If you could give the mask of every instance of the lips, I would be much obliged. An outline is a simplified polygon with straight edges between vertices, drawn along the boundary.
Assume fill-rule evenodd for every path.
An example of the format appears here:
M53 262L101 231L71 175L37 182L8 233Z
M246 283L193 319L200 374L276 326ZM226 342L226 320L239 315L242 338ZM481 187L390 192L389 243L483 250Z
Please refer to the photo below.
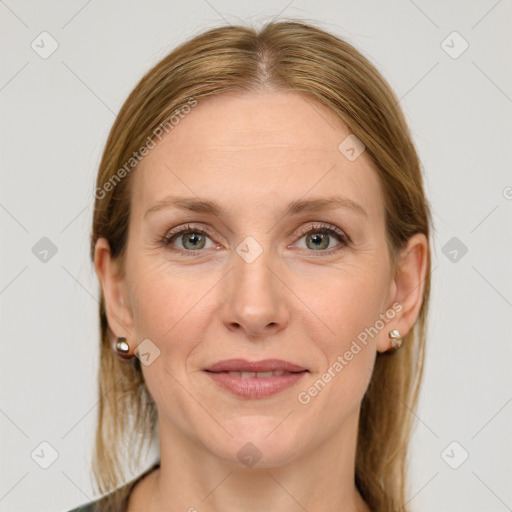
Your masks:
M205 371L216 372L214 373L227 372L255 372L259 373L272 372L279 372L279 371L291 373L307 371L307 369L298 365L294 364L290 362L277 359L270 359L251 362L244 359L232 359L228 360L223 360L205 368Z
M252 362L242 359L232 359L217 362L204 370L206 374L224 390L239 397L247 399L261 399L278 393L292 386L308 373L307 369L293 363L276 359L270 359Z

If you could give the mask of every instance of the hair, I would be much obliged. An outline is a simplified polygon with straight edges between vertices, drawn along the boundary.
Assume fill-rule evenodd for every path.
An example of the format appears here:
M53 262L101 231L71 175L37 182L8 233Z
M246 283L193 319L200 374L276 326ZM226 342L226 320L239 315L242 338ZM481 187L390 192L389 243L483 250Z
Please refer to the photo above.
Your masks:
M259 29L242 26L224 26L208 30L179 45L146 73L124 103L110 131L97 176L94 211L90 250L93 261L96 241L101 237L108 240L113 258L119 263L122 272L129 227L132 172L120 173L137 150L156 138L159 129L187 103L229 92L290 91L298 93L327 107L364 143L366 153L373 162L384 192L386 239L394 270L397 256L413 234L423 233L429 241L430 209L424 191L419 159L398 100L388 84L372 63L349 43L311 24L293 20L268 23ZM398 352L377 354L373 374L361 404L355 466L355 484L368 506L380 512L405 510L406 496L407 453L413 417L411 413L417 401L423 366L430 287L430 241L427 250L427 269L421 306L415 323ZM99 406L93 466L96 487L102 492L114 490L124 481L123 458L136 461L147 442L154 440L157 423L156 406L145 384L138 358L128 362L120 360L112 350L113 334L108 325L103 292L99 307L100 327ZM140 434L137 441L133 441L134 433ZM130 446L130 454L126 457L126 446Z

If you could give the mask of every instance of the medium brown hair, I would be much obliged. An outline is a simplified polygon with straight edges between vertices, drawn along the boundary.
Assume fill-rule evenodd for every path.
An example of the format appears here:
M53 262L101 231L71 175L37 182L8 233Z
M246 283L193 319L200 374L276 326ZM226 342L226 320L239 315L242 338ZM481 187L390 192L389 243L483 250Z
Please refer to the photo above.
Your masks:
M430 210L424 191L419 160L406 122L394 93L373 64L349 43L309 23L283 21L268 23L259 30L243 26L225 26L209 30L180 45L146 73L124 103L110 132L99 168L96 195L91 242L91 256L94 261L95 242L102 236L109 241L112 256L122 265L125 253L130 215L130 178L136 167L114 183L113 178L139 148L155 138L155 133L172 115L189 102L229 92L252 92L264 89L297 92L326 106L364 143L366 153L374 164L384 191L387 244L395 265L398 252L415 233L424 233L429 240ZM391 354L378 354L373 374L361 407L356 457L355 480L360 493L371 508L380 512L405 510L406 460L412 418L411 411L416 403L422 373L430 288L430 246L427 255L427 274L419 316L400 350ZM126 460L136 460L142 449L154 437L157 417L156 408L145 384L138 359L128 363L119 359L112 350L113 333L109 328L102 293L99 310L101 331L98 422L93 467L97 488L102 492L111 491L123 483ZM140 436L133 444L134 432Z

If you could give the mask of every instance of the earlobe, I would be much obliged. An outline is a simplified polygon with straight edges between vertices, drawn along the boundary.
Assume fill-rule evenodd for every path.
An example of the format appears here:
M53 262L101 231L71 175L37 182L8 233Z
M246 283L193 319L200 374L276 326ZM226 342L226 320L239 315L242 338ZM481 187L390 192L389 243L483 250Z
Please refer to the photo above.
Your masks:
M125 278L119 270L117 263L112 257L108 241L104 238L99 238L95 245L94 265L103 293L107 317L109 326L115 337L126 337L130 336L133 325L133 320L126 289Z
M394 280L392 284L394 292L392 303L399 305L399 312L397 307L393 307L397 312L393 320L389 322L389 328L379 339L377 348L379 352L384 352L397 347L393 340L393 336L388 336L388 331L397 330L402 339L409 333L417 319L423 300L423 295L427 273L429 252L428 240L424 234L418 232L410 238L406 247L401 251Z

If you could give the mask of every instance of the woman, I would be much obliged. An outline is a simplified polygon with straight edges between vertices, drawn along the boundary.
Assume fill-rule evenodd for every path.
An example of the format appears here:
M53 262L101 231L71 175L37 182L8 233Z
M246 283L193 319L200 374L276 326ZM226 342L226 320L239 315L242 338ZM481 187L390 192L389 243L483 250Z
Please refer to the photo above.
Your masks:
M109 135L98 174L91 251L100 284L101 364L99 374L99 415L94 464L98 490L107 496L76 510L213 511L249 510L253 511L340 510L347 512L405 510L406 457L411 418L421 376L430 285L429 208L424 192L419 161L397 99L375 67L350 44L309 24L275 21L258 31L237 25L210 30L181 45L149 71L126 100ZM160 459L140 476L124 485L123 470L158 433Z

